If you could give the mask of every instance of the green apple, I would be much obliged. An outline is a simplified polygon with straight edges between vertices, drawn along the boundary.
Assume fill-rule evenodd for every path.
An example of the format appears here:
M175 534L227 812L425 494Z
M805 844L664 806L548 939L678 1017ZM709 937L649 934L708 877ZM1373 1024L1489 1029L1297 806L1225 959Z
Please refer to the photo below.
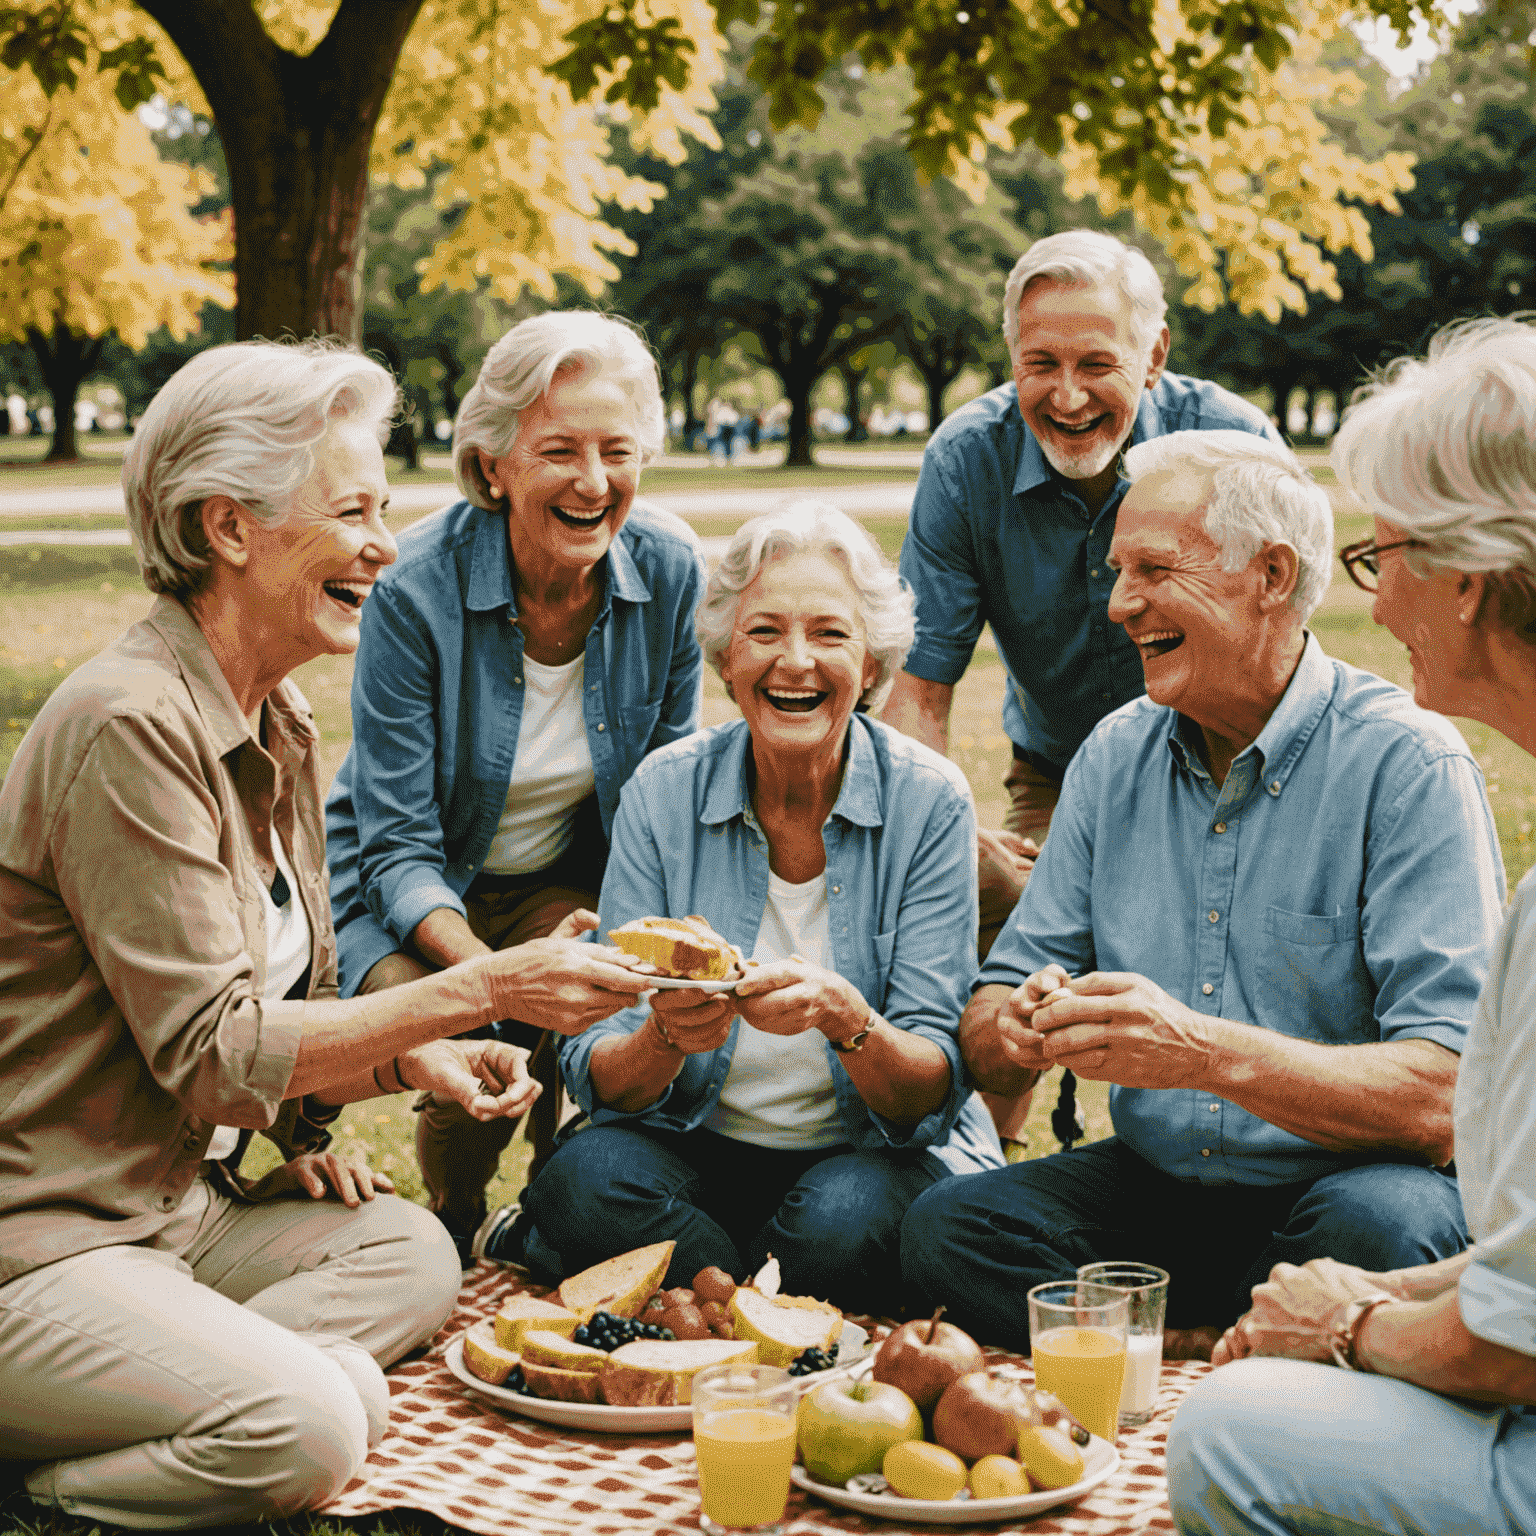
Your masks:
M806 1470L816 1480L841 1487L852 1476L880 1471L886 1451L897 1443L923 1439L922 1418L913 1400L898 1387L873 1381L844 1379L823 1384L802 1397L798 1413L798 1444Z

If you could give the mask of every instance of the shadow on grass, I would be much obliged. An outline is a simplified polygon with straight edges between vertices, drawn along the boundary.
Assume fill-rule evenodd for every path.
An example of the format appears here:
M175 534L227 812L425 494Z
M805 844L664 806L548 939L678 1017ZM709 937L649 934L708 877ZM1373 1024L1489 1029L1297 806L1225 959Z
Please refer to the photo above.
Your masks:
M0 547L0 597L15 597L26 593L78 589L99 589L102 581L110 581L115 588L143 586L138 564L131 546L43 545Z

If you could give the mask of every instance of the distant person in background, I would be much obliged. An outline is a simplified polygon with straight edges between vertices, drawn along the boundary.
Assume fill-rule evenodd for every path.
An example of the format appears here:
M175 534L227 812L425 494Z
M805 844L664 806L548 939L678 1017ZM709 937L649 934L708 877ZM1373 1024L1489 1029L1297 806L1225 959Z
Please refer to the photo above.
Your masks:
M1443 1262L1374 1272L1326 1259L1277 1267L1212 1356L1221 1369L1198 1384L1182 1404L1169 1437L1168 1472L1173 1513L1184 1536L1335 1536L1339 1533L1527 1535L1536 1530L1536 878L1523 878L1491 951L1491 969L1466 1041L1453 1101L1456 1163L1473 1247ZM1374 537L1342 552L1351 576L1375 595L1372 613L1410 651L1415 701L1429 709L1480 720L1536 755L1536 327L1514 320L1479 320L1450 328L1431 342L1427 360L1395 362L1348 412L1331 454L1341 485L1375 515Z
M492 951L591 926L620 789L646 754L698 727L703 665L692 619L704 576L695 538L679 520L635 502L642 466L662 450L665 426L656 362L630 325L589 311L550 312L519 323L492 348L459 410L452 452L462 500L409 528L365 610L352 692L353 743L327 799L328 850L343 995L377 993ZM454 1237L466 1266L490 1182L516 1124L474 1120L446 1095L425 1095L417 1102L417 1153L431 1205ZM536 1164L550 1155L562 1096L553 1046L537 1016L502 1022L500 1035L534 1052L533 1070L545 1088L530 1127Z
M1144 690L1138 649L1106 612L1115 577L1106 559L1127 482L1119 465L1124 448L1178 430L1239 429L1282 441L1261 412L1218 385L1165 371L1170 340L1160 279L1144 254L1108 235L1079 229L1039 240L1016 262L1005 289L1003 326L1014 380L933 423L899 566L917 596L917 638L882 715L887 722L946 754L956 685L966 670L984 624L990 626L1009 678L1002 723L1013 754L1004 782L1011 802L1002 827L978 832L981 905L979 949L984 958L1019 897L1057 802L1067 762L1100 719ZM990 1100L1004 1141L1021 1135L1028 1094L1015 1101Z

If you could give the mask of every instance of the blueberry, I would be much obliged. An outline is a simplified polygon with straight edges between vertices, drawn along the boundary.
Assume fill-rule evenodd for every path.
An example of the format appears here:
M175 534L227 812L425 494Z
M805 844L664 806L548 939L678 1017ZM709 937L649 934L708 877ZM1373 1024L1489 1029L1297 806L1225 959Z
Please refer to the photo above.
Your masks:
M659 1338L665 1341L672 1341L676 1338L674 1332L669 1328L663 1328L659 1330Z

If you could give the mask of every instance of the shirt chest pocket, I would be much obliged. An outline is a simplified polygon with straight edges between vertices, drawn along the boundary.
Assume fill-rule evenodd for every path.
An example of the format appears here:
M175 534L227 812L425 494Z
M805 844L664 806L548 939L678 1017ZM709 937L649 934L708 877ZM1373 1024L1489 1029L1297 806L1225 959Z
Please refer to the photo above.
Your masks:
M1355 1043L1375 1038L1374 986L1363 961L1359 912L1355 909L1330 915L1295 912L1273 906L1265 910L1259 969L1263 985L1265 1022L1290 1034L1331 1043Z
M845 974L845 978L853 984L877 1012L884 1013L897 936L894 930L887 933L874 935L868 947L860 945L857 961Z

